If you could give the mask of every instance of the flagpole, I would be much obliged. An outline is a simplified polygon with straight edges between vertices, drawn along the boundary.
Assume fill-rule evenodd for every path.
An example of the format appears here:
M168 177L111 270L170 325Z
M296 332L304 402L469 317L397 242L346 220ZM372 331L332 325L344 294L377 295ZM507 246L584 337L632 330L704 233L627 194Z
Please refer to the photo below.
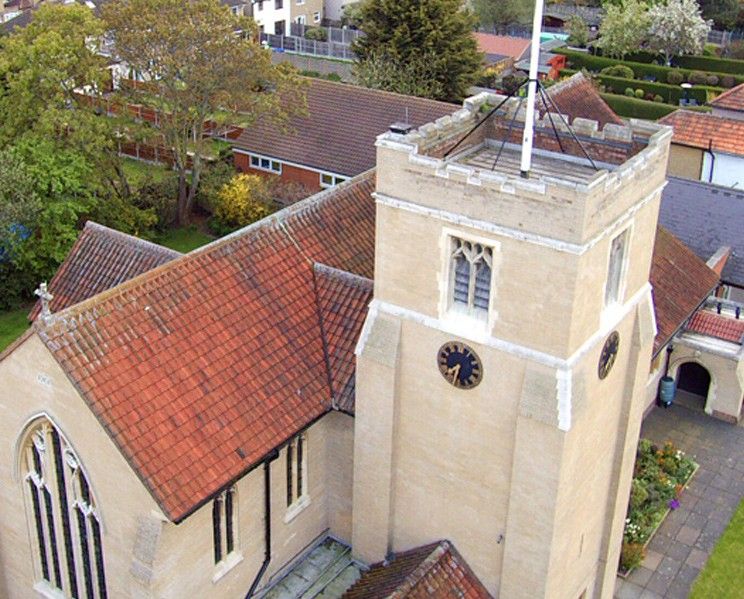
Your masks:
M534 120L537 89L537 82L539 61L541 29L543 14L543 0L536 0L534 12L528 86L527 111L523 135L520 171L522 176L528 178L531 167L531 163L534 131Z

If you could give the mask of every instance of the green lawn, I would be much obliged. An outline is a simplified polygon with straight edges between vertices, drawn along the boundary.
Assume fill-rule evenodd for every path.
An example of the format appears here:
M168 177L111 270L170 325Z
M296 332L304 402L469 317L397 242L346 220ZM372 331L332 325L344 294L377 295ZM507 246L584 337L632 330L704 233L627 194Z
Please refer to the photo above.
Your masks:
M198 230L194 225L188 227L177 229L171 229L157 238L156 242L164 246L183 253L187 253L214 240L214 238Z
M0 352L8 346L28 328L29 324L26 318L32 306L25 306L21 308L7 312L0 312Z
M170 171L167 167L161 165L153 164L129 158L123 158L122 165L130 185L134 189L139 189L150 177L155 181L162 181Z
M741 598L743 594L744 578L744 501L739 506L726 530L716 546L704 569L695 582L690 595L690 599L730 599Z

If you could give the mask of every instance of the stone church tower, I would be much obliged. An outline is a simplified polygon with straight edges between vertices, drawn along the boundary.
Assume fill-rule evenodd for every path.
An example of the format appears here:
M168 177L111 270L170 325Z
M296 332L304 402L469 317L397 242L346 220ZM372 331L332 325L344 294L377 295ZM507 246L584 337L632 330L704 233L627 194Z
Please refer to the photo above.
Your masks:
M466 108L412 133L390 132L378 138L376 259L373 301L358 347L354 465L353 549L367 563L439 538L451 539L493 595L504 598L607 598L612 597L649 363L655 331L649 272L670 136L667 128L633 122L628 127L575 119L570 129L554 114L555 132L545 114L537 123L531 178L519 177L519 141L524 117L513 100L469 135L486 102L494 105L504 98L482 95L466 102Z

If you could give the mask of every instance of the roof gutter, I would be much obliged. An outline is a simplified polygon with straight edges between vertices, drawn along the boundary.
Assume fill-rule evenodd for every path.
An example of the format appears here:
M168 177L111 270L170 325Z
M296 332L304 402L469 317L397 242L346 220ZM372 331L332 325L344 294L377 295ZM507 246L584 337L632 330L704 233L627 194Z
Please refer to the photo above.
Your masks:
M265 551L264 560L250 587L245 599L251 599L253 596L271 560L271 519L270 466L271 462L278 458L279 452L275 449L272 453L268 455L264 462L264 525Z

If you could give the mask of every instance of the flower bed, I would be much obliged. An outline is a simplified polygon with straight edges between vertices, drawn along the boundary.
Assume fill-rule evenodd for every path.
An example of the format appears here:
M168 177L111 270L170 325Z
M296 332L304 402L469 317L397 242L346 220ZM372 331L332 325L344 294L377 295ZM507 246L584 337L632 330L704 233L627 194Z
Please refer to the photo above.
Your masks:
M648 440L641 439L638 448L624 533L620 564L620 574L626 574L641 563L645 555L646 546L669 511L679 508L679 497L697 468L697 464L679 450L669 441L660 448Z

